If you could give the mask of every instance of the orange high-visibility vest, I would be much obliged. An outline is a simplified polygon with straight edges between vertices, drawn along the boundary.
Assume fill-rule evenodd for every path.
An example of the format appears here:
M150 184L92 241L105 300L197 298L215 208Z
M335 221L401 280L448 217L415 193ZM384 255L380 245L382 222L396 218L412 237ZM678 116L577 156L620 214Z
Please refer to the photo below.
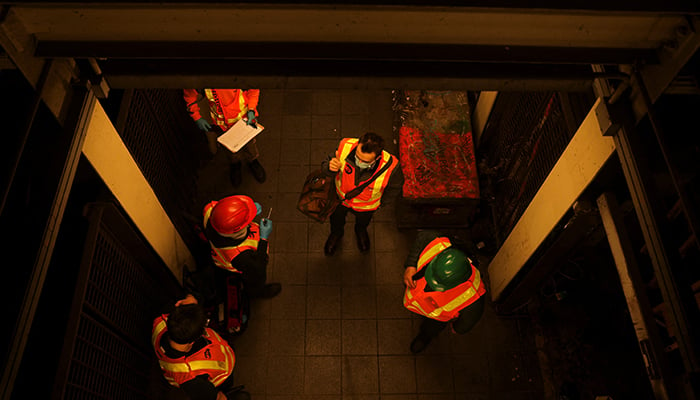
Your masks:
M205 328L204 336L209 344L192 355L175 358L167 357L161 345L161 338L167 330L166 322L169 314L165 314L154 319L152 334L152 342L162 370L167 381L172 385L178 387L185 382L193 379L200 375L207 375L210 382L217 387L223 383L232 373L235 365L235 354L229 344L210 328Z
M415 289L407 288L404 297L404 306L411 311L429 318L445 322L458 317L459 311L470 305L486 293L478 269L471 265L472 271L471 277L465 282L456 287L443 292L434 291L428 292L423 291L427 285L425 277L417 280ZM417 272L421 270L436 256L444 250L452 246L450 241L445 237L438 237L428 244L419 257L418 261Z
M207 99L212 123L219 126L224 131L228 129L236 122L246 115L248 110L256 110L258 104L259 94L259 89L242 90L240 89L204 89L203 96ZM184 89L184 98L187 104L188 110L195 121L201 118L200 109L197 103L198 99L198 92L194 89Z
M220 248L215 246L210 239L211 255L215 265L228 271L241 273L232 265L232 261L243 252L247 250L257 251L258 245L261 239L259 225L253 221L249 226L249 233L245 240L236 246L224 247ZM213 209L219 201L213 201L206 205L204 209L204 220L203 224L205 231Z
M372 211L377 209L380 205L382 195L387 185L392 172L398 164L398 160L392 155L386 151L382 151L381 158L379 159L376 171L378 171L393 158L394 159L391 166L371 183L357 196L349 200L343 200L343 205L356 211ZM338 155L341 165L335 179L336 190L339 198L344 199L346 193L350 191L356 187L355 180L356 167L346 162L346 159L352 150L358 146L359 139L355 138L346 138L341 140L338 150Z

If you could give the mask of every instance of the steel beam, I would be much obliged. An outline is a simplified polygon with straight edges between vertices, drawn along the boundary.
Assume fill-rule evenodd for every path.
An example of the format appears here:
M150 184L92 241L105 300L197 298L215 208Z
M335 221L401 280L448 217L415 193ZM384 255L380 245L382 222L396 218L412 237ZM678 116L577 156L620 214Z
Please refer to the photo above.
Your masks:
M665 400L679 398L671 392L673 379L660 335L657 328L654 315L635 257L635 253L628 235L614 195L610 193L603 193L597 200L598 208L618 273L630 316L632 320L651 386L657 400Z

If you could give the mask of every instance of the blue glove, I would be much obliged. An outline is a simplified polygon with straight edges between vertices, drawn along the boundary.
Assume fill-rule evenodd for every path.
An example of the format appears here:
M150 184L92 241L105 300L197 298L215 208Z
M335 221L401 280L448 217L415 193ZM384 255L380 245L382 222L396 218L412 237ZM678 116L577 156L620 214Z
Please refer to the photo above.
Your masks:
M195 122L198 128L203 131L206 132L207 132L211 129L211 125L203 118L201 118L196 121Z
M269 236L272 231L272 221L268 219L264 218L260 220L260 237L266 240L270 237Z
M258 202L254 202L255 205L257 210L256 215L256 216L261 214L262 210L262 207Z
M256 118L255 113L253 110L249 110L247 113L247 125L255 125L256 123Z

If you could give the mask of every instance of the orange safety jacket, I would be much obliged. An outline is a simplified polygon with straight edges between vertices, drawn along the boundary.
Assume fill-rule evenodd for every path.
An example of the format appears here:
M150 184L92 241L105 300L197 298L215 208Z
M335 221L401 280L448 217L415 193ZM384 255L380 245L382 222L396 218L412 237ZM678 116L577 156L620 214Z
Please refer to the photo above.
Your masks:
M382 195L388 183L390 176L398 164L398 160L392 155L386 151L382 151L381 157L376 168L375 172L379 170L394 157L394 159L392 163L385 172L371 183L357 196L349 200L343 200L343 205L356 211L372 211L377 209L380 205ZM336 190L339 198L344 199L346 193L360 185L355 185L355 178L356 168L351 164L346 162L346 159L353 149L357 148L359 139L355 138L346 138L341 141L337 152L341 165L335 179Z
M486 291L480 277L480 272L472 265L472 274L468 280L454 288L441 292L437 291L425 292L424 290L427 285L425 277L416 281L416 287L412 289L407 287L404 298L404 306L411 311L429 318L445 322L458 317L461 310L470 305L484 295ZM421 270L438 254L452 245L447 237L438 237L428 244L419 257L418 261L417 272Z
M218 125L222 130L226 131L236 122L246 115L248 110L253 110L258 115L256 110L259 98L259 89L253 89L245 91L240 89L204 89L204 95L208 101L210 114L213 124ZM196 89L184 89L184 98L191 116L196 121L202 118L198 101L198 93Z
M249 233L245 240L236 246L224 247L216 247L210 239L211 255L215 265L228 271L241 273L231 264L234 259L243 252L247 250L257 251L260 240L260 229L258 223L252 222L249 226ZM219 201L212 201L204 207L204 220L203 224L205 231L213 209Z
M210 382L217 387L223 383L232 373L235 365L235 355L231 346L213 330L209 328L205 328L204 338L210 343L193 354L177 358L168 357L161 345L161 338L167 330L166 322L169 314L164 314L154 319L152 334L152 342L161 368L167 381L173 386L179 387L180 385L201 375L207 375Z

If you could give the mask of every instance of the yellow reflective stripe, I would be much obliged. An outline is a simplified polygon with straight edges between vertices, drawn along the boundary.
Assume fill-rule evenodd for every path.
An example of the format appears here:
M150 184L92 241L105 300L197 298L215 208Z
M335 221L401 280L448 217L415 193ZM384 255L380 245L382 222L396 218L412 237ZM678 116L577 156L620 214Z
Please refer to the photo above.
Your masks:
M414 301L409 305L411 306L419 311L420 311L420 313L427 316L429 315L420 305L418 301Z
M470 288L442 307L435 310L431 315L437 312L437 316L443 311L450 312L457 308L477 295L477 291L481 283L480 274L476 268L472 268L474 274L475 274L473 282Z
M161 360L159 360L160 365L163 370L175 373L190 373L190 366L185 362L181 362L173 363Z
M205 210L204 219L204 226L206 226L210 218L214 206L210 207L209 207Z
M372 184L372 199L377 198L378 201L381 197L383 188L385 185L385 181L388 175L389 170L387 169L381 176L377 177L375 181ZM389 153L383 150L382 155L382 160L384 164L388 163L391 157ZM377 167L379 170L380 166Z
M447 248L451 247L451 244L448 239L447 241L441 241L431 247L426 251L422 253L418 261L418 266L419 268L423 266L429 262L433 258L438 254Z
M225 366L226 368L227 362L223 361L205 360L198 360L194 361L190 361L188 362L190 366L193 371L206 370L226 371Z
M216 264L217 264L225 268L229 268L233 269L233 267L231 263L227 260L226 259L220 249L215 246L211 244L212 249L213 249L217 256L214 260Z
M152 333L152 343L154 347L156 346L156 342L159 334L166 328L166 322L164 319L160 319L162 320L157 324Z
M228 346L221 345L221 349L223 354L225 355L223 363L223 367L222 371L226 374L221 374L216 377L212 382L215 386L218 386L226 380L232 371L234 367L230 364L234 361L234 356L231 350Z

